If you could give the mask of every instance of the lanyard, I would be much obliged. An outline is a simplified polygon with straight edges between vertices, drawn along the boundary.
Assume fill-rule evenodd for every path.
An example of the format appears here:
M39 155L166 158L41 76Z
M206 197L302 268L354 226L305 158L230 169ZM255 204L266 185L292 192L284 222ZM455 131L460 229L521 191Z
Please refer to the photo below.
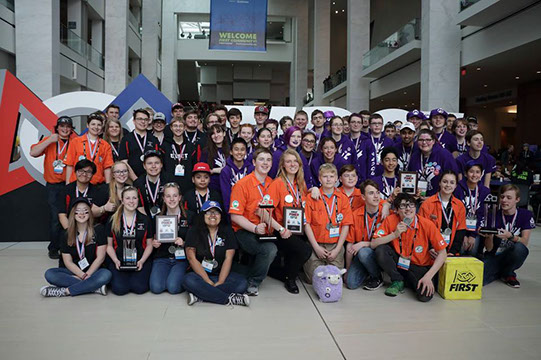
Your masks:
M365 227L367 231L367 240L365 241L371 241L372 239L373 233L375 229L376 223L377 225L377 221L379 214L379 208L378 210L375 214L373 218L372 226L369 227L369 216L368 216L366 208L365 207L365 212L364 216L365 220Z
M202 202L199 194L196 189L195 192L196 200L198 204L198 208L201 209L204 202L208 201L209 200L210 192L208 189L205 196L205 200Z
M172 152L175 157L176 158L177 158L179 163L181 162L182 156L184 152L186 145L187 144L183 144L182 148L181 149L179 144L180 153L177 152L176 147L174 142L172 145Z
M64 151L68 145L69 141L69 139L67 139L64 143L64 144L61 150L60 147L59 140L57 143L57 149L56 158L58 161L60 154L64 153Z
M452 223L451 223L453 212L452 206L451 206L451 210L448 217L447 212L447 211L443 204L442 198L441 197L439 193L438 194L438 198L440 202L442 210L443 215L447 225L450 228L452 228ZM452 198L450 198L448 204L451 205L452 205Z
M327 204L327 203L323 197L323 201L325 206L329 221L329 224L332 224L332 218L331 218L335 211L335 204L337 209L338 208L337 203L337 197L338 196L334 195L332 201L331 199L332 205L330 210ZM327 195L322 195L325 196Z
M152 191L150 187L150 182L149 184L148 176L146 176L146 188L150 197L151 201L153 206L154 204L155 206L158 195L160 183L160 179L158 176L158 179L156 183L156 187L154 193L152 193Z
M406 150L403 144L402 146L403 150L403 154L404 154L407 156L403 159L406 160L407 158L407 163L404 164L404 169L408 169L406 168L410 165L409 164L413 150L413 146L412 144L411 149L409 153Z
M193 144L195 144L197 136L197 130L196 130L191 140L190 138L189 140L188 133L189 132L185 131L185 135L188 140Z
M113 146L115 145L111 143L111 147L114 154L114 156L115 154L117 158L119 157L119 153L115 146Z
M359 143L361 139L361 135L358 135L360 136L356 139L355 144L355 150L357 150L359 146Z
M308 161L308 165L311 165L312 160L313 156L313 152L311 152L310 157Z
M395 180L393 186L391 187L388 182L386 177L383 174L382 176L382 180L385 186L385 190L388 190L388 197L392 195L396 182L396 178L393 180Z
M78 236L76 239L76 247L79 258L81 260L85 258L85 245L87 234L88 231L86 229L85 232L83 234L83 242L80 242ZM79 246L80 244L80 248Z
M75 191L76 193L76 197L87 197L87 194L89 186L87 184L87 188L83 191L85 192L80 193L78 189L77 184L74 186L76 187Z
M134 214L131 225L128 226L127 220L125 215L124 213L122 214L123 218L124 234L128 234L128 236L132 234L134 234L136 218L136 214Z
M296 201L295 205L298 206L300 205L300 193L297 186L294 188L292 183L291 183L287 177L286 176L286 180L288 185L288 192L293 195L295 196Z
M208 239L209 247L212 257L215 258L215 254L216 240L213 241L212 238L209 233L208 235ZM216 234L216 239L217 237L217 232Z
M516 209L516 211L512 220L511 225L509 229L507 227L508 223L507 223L504 215L502 210L502 221L505 229L509 231L509 232L513 232L513 227L514 229L516 219L518 214L518 209Z
M92 161L94 161L99 149L100 144L100 140L99 137L96 141L96 145L95 143L94 148L92 148L92 144L87 133L86 138L87 136L87 142L89 145L90 156ZM86 143L83 142L84 152L84 156L87 157L86 152Z
M261 184L258 184L257 187L261 197L262 201L266 200L265 199L265 195L264 195L262 190L261 189ZM263 190L265 190L264 187Z
M472 215L475 214L475 210L476 211L479 198L479 189L477 185L476 184L475 193L475 197L473 196L471 191L468 187L469 196L470 200L470 209L469 213Z
M437 135L438 142L442 143L441 142L441 139L445 133L445 131L444 129L438 137Z
M374 142L375 137L374 139L373 135L369 135L371 136L371 141L374 146L376 149L377 151L377 146L379 146L380 141L382 138L381 134L380 137L376 140L378 141Z
M140 142L138 134L135 132L134 131L134 136L139 148L140 148L142 154L144 154L144 148L146 143L147 137L147 132L145 132L145 136L143 138L143 143Z
M412 240L412 244L410 253L410 257L411 257L415 245L415 241L417 237L418 227L418 221L417 216L415 216L415 220L414 227L415 230L414 235ZM402 249L402 233L399 237L399 241L400 253L401 256L404 255Z
M421 161L421 176L427 180L428 182L428 178L425 172L425 159L423 154L422 153L420 157ZM426 159L426 161L427 163L430 157L430 156Z

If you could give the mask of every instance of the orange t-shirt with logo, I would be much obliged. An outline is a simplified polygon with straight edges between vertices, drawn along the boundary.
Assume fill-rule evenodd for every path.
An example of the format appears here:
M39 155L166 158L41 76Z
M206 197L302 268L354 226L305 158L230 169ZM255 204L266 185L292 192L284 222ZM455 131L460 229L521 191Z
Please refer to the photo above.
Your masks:
M411 259L411 263L418 266L428 266L432 265L433 261L428 252L430 246L438 252L446 248L446 244L440 232L430 220L420 216L416 216L417 224L414 220L409 226L407 231L401 234L401 247L399 237L393 240L389 243L397 253L404 257ZM399 214L391 214L384 220L376 232L373 238L383 237L390 234L396 230L397 226L401 220Z
M418 214L434 223L437 229L441 231L443 214L442 204L439 199L437 194L425 200L420 207ZM463 203L452 195L451 202L451 206L453 213L452 225L451 229L452 231L450 241L448 248L450 249L453 243L457 230L466 230L466 212ZM437 219L433 219L431 215L435 215Z
M73 133L70 134L69 140L65 141L59 138L58 142L52 143L47 146L44 150L41 155L45 154L44 163L44 178L46 182L51 183L64 183L66 179L66 172L64 166L62 173L55 173L53 167L53 162L57 160L64 161L66 158L70 144L77 136ZM44 138L39 142L31 146L31 149L40 144L48 140L50 136Z
M91 148L86 134L73 139L70 143L67 156L64 162L67 166L71 166L75 167L75 164L82 159L85 158L94 162L97 169L90 182L95 185L105 182L104 170L111 167L114 164L112 156L112 152L110 144L100 138L97 139L95 144ZM69 182L76 181L76 176L75 171L73 171L71 176ZM94 156L91 156L91 149L95 151Z
M256 215L256 211L259 209L259 205L262 200L262 196L269 195L268 190L272 182L271 178L267 176L263 185L256 177L254 171L237 182L232 188L230 204L229 210L229 214L235 214L243 216L255 225L261 223L260 217ZM232 221L232 226L235 232L242 229L240 226L233 222Z
M352 226L353 222L353 217L348 197L339 190L335 189L330 197L327 197L320 188L321 196L322 198L318 200L308 197L306 201L306 221L310 226L318 243L324 243L333 244L338 242L339 237L330 237L329 229L327 229L327 225L329 222L329 217L324 202L326 203L330 212L334 202L334 206L331 215L331 222L333 226L339 226L339 232L342 233L342 227L346 225ZM337 222L338 213L342 215L342 221Z
M375 234L378 227L382 220L381 218L382 214L382 204L380 203L378 207L378 211L377 216L371 217L366 214L366 207L364 206L360 208L353 211L353 224L350 228L348 235L348 241L353 243L362 242L367 242L371 241ZM368 228L373 230L369 238L368 231L366 225L366 221L368 221Z

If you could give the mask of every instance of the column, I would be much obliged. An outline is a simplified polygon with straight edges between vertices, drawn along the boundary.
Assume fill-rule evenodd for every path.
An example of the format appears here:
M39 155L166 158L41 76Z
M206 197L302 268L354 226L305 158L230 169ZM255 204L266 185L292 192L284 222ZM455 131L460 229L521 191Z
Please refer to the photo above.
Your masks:
M347 17L347 32L348 36L347 43L347 92L346 105L348 110L352 112L358 112L361 110L369 108L369 80L362 78L360 74L362 70L362 58L365 53L370 50L370 0L348 0Z
M162 55L161 60L162 64L161 91L171 101L174 103L178 101L178 69L176 49L178 40L178 33L177 18L174 9L174 5L170 4L170 2L163 2L162 19Z
M459 108L459 96L461 35L460 28L456 23L455 18L459 11L459 1L439 0L422 0L421 14L422 18L421 37L422 44L421 57L421 110L429 110L440 107L449 112L457 112Z
M307 0L298 0L295 22L295 46L293 60L291 64L290 85L290 106L294 106L300 109L303 107L303 99L307 92L308 64L308 4Z
M142 48L141 65L142 72L154 85L158 86L158 77L157 70L159 55L159 37L161 29L160 25L161 19L161 2L156 3L149 1L144 1L142 9L142 26L143 30L142 35Z
M16 63L17 77L23 82L38 96L44 100L60 93L60 71L59 62L60 52L59 48L60 40L60 13L59 0L44 0L40 1L30 0L16 0L15 5L15 28L16 50Z
M327 0L314 0L314 85L314 106L322 105L322 99L324 91L323 82L330 72L330 41L331 27L330 22L331 2Z
M69 29L81 38L83 38L82 13L82 0L67 0L67 20L68 22L67 27L70 23L76 26Z
M128 80L128 46L127 42L128 32L128 0L117 0L113 1L106 1L105 16L105 93L113 95L117 95L126 88Z

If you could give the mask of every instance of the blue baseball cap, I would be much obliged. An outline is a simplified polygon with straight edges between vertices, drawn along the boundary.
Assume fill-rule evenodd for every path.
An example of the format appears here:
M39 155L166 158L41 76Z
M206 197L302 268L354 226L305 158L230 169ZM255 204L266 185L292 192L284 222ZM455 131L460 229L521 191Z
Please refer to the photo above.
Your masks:
M212 201L208 200L203 203L201 210L204 212L205 212L213 208L217 208L221 213L222 211L221 207L219 203L215 201Z
M413 117L416 117L422 119L420 120L425 120L426 118L423 112L420 111L415 109L415 110L408 112L406 118L408 120Z
M448 113L444 110L441 108L436 108L438 109L433 109L430 113L430 118L431 118L436 115L443 115L446 120L448 116Z

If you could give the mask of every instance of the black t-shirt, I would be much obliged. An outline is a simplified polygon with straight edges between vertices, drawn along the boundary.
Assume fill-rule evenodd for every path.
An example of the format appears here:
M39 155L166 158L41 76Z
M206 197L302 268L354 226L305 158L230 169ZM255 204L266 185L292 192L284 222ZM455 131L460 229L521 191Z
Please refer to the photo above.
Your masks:
M185 244L185 248L195 248L197 261L201 262L206 259L207 260L215 259L218 263L218 266L210 273L212 274L218 275L225 260L226 250L233 249L237 249L238 247L236 236L230 226L223 224L219 226L216 242L214 258L212 255L210 248L207 229L203 229L192 227L188 230L187 237Z
M194 219L196 215L200 212L201 205L207 200L219 202L222 209L224 208L222 203L221 194L215 191L212 191L211 188L207 189L208 199L206 197L202 197L197 193L195 189L192 189L182 195L185 203L185 208L187 211L188 223L193 224ZM224 218L224 216L221 217Z
M139 197L139 206L143 206L147 215L151 218L153 218L150 211L151 207L156 206L161 210L163 203L164 185L173 181L162 171L159 178L159 185L155 202L152 200L152 196L156 193L156 187L158 183L152 183L149 179L149 187L147 187L146 174L141 176L135 181L133 185L138 189Z
M147 131L146 141L143 145L144 138L136 134L134 130L124 136L119 146L119 160L128 160L128 163L138 177L145 173L143 166L142 154L149 150L160 150L158 139L150 132ZM144 150L142 153L139 143L143 146ZM137 135L139 142L135 138Z
M135 246L137 250L137 260L140 260L147 245L147 239L154 237L154 230L150 218L136 210L136 217L134 229L136 234L131 233L125 229L123 217L121 217L120 226L120 231L117 233L113 233L112 228L112 223L111 221L107 223L106 231L107 237L112 237L113 241L113 247L119 260L122 261L123 255L124 240L131 239L135 239Z
M89 269L92 264L96 259L97 255L97 250L99 246L107 246L107 240L105 234L105 228L101 224L94 227L94 235L92 239L89 243L84 246L84 257L87 259L89 266L81 270L85 271L85 270ZM61 254L67 254L71 255L73 263L78 266L78 262L82 259L78 253L76 244L68 247L67 240L67 231L63 231L60 247ZM59 267L64 268L66 267L61 256L59 262Z
M207 143L207 134L199 130L197 130L194 132L190 132L186 130L184 133L184 138L188 141L192 143L196 148L199 147L199 151L205 147Z
M162 148L164 152L164 167L162 171L165 173L179 185L182 193L183 194L194 187L192 180L192 172L196 157L196 150L194 145L188 141L184 141L182 145L178 145L173 141L169 141L165 138ZM175 169L178 164L182 165L184 168L184 176L175 176Z
M77 186L77 182L75 181L65 186L61 195L57 200L57 207L60 213L68 214L71 209L74 200L78 197L86 197L91 204L95 204L97 206L102 206L106 204L108 200L106 189L108 185L105 184L100 186L96 185L88 184L87 191L82 193L78 191Z
M155 258L175 258L175 254L169 252L169 246L177 246L169 243L165 243L160 245L155 251ZM176 223L178 224L177 229L178 237L182 238L185 242L187 238L188 225L187 217L181 215L179 221Z

